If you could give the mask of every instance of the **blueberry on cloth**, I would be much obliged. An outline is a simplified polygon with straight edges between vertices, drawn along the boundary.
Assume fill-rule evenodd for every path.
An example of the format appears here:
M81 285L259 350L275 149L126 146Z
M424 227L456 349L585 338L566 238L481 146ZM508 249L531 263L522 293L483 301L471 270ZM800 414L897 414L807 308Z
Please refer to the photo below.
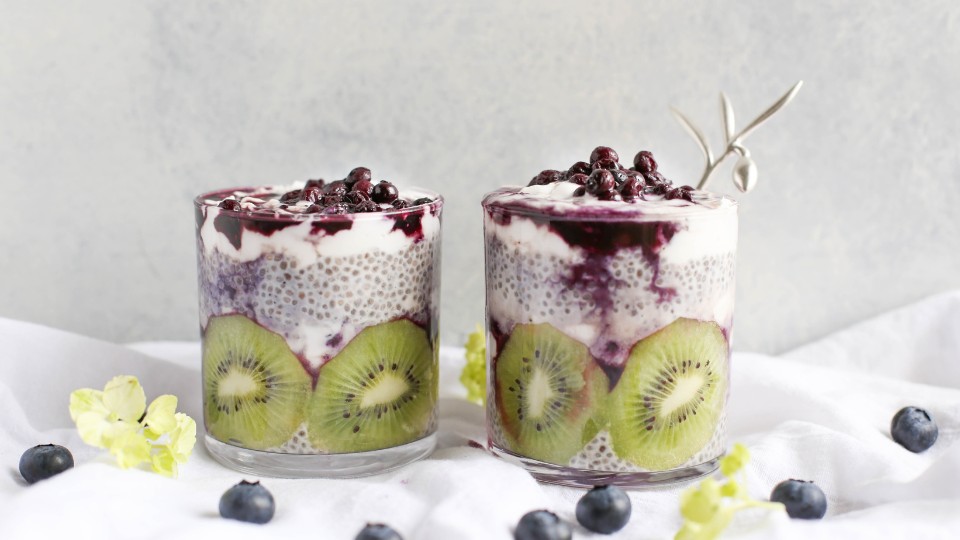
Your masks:
M73 457L69 450L62 446L51 444L37 445L23 453L19 462L19 471L23 478L30 484L52 477L73 467L74 463Z
M251 483L244 480L229 489L222 495L219 505L219 512L222 517L251 523L263 524L268 522L273 518L275 511L275 503L272 494L258 482Z
M891 435L894 441L910 451L916 453L925 451L935 443L938 437L938 427L926 410L916 407L908 406L897 412L891 421Z
M822 490L812 482L808 481L789 479L778 484L773 490L770 497L771 502L779 502L784 504L789 517L799 519L820 519L825 515L827 508L827 500Z
M370 523L365 526L357 535L354 540L403 540L401 535L392 528L387 525L378 523Z
M577 521L588 530L604 534L611 534L623 528L629 521L632 510L631 501L625 492L616 486L597 486L592 489L581 498L576 507L576 513Z
M527 513L520 520L515 528L514 535L514 540L569 540L573 537L570 527L551 512L544 510L536 510Z

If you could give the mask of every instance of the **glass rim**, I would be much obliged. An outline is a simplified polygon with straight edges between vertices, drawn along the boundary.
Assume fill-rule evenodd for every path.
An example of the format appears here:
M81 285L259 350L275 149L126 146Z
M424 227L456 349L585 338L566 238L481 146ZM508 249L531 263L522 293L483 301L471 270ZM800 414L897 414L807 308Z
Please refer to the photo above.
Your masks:
M192 200L196 209L209 208L216 208L223 214L249 221L259 221L293 223L324 221L345 221L372 220L378 217L392 217L401 216L420 211L430 211L435 214L441 210L445 201L440 193L420 187L410 187L403 191L433 198L431 203L398 209L394 208L375 212L358 212L342 214L324 214L320 213L302 214L281 214L275 213L254 214L247 210L228 210L206 202L217 197L221 199L238 191L252 191L274 186L242 186L238 187L223 188L205 192L198 195Z
M708 192L714 200L726 201L724 206L710 207L699 204L679 206L669 206L669 211L659 210L645 213L642 207L628 203L612 203L609 208L588 207L584 205L557 200L552 207L537 208L517 202L496 200L496 196L504 194L500 189L484 194L481 205L485 211L496 209L508 214L554 221L652 221L670 221L676 219L722 217L730 213L737 214L739 209L739 202L730 196L718 193Z

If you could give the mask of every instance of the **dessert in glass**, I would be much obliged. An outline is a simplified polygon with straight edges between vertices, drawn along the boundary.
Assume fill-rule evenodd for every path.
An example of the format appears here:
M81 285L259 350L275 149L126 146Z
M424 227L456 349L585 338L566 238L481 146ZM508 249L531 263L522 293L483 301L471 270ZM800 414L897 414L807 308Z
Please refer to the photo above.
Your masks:
M519 462L542 481L577 486L612 484L633 487L675 482L712 472L725 448L725 406L727 402L738 219L734 199L674 184L660 173L651 152L641 151L630 168L621 165L614 149L597 147L587 162L578 162L565 171L544 170L525 187L505 187L489 193L483 200L485 247L488 370L487 421L490 447L498 455Z
M415 188L399 190L390 181L375 182L367 168L358 167L338 181L311 180L299 185L224 189L198 196L195 201L198 260L204 419L207 448L218 461L244 472L285 477L351 477L387 471L429 454L435 445L438 384L438 325L442 199L438 194Z

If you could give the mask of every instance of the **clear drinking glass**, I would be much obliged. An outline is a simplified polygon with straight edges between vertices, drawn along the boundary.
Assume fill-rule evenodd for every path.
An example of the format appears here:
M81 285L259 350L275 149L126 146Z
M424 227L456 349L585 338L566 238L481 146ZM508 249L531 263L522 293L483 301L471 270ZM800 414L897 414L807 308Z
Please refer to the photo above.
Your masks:
M439 194L417 189L403 191L406 197L433 199L431 203L373 213L284 215L265 210L227 210L216 203L234 193L256 194L256 188L208 193L195 198L198 256L200 322L203 348L203 397L206 447L217 460L243 472L286 477L351 477L383 472L428 455L435 446L437 418L439 288L440 284L440 219L443 201Z
M487 195L483 202L484 216L488 361L487 418L489 445L499 456L521 463L541 481L578 486L613 484L631 487L673 482L712 472L725 449L725 407L727 403L738 219L734 200L703 193L695 205L674 201L635 206L624 203L578 207L568 204L528 204L502 190Z

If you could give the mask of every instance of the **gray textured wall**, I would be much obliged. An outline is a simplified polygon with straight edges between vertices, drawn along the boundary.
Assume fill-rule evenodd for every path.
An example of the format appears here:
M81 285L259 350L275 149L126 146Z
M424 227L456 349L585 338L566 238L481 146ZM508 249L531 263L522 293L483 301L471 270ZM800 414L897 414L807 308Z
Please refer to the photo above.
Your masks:
M0 232L0 316L34 321L116 341L197 338L196 289L191 197L202 190L234 184L285 182L317 175L334 177L361 163L385 178L438 190L447 194L442 327L446 338L457 338L482 318L480 194L501 184L524 182L540 169L583 159L595 144L610 144L628 154L640 147L652 149L673 179L692 179L702 168L700 153L667 112L670 104L685 110L719 143L718 89L726 89L743 121L756 114L799 78L807 81L796 102L747 141L760 167L760 187L742 200L737 329L739 349L781 351L883 310L960 285L960 71L960 5L950 0L879 5L828 1L642 2L383 1L72 2L1 0L0 5L0 176L4 219ZM716 185L732 190L726 168Z

